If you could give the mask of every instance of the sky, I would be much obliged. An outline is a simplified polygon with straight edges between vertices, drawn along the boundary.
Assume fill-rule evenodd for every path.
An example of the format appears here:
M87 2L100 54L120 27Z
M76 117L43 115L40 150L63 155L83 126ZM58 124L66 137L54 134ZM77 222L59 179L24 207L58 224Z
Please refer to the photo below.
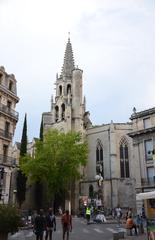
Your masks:
M20 100L16 107L16 111L19 112L19 120L16 127L14 141L20 141L22 133L25 112L27 114L28 140L31 141L33 137L38 137L42 113L50 111L50 105L51 95L55 95L55 88L56 74L61 72L65 50L69 31L73 50L75 64L83 70L83 76L84 94L86 97L86 105L93 125L97 125L110 123L112 119L115 123L128 122L134 106L139 111L155 107L155 0L64 0L0 0L0 66L4 66L7 73L15 75L17 82L17 94Z

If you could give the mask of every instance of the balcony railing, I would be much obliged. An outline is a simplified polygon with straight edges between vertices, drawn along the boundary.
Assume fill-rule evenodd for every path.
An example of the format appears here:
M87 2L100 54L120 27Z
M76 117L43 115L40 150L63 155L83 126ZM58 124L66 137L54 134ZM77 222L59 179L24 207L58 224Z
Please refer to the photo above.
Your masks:
M149 187L154 186L155 188L155 177L150 177L152 178L147 178L143 179L145 178L141 179L141 183L143 187L151 186Z
M11 166L15 166L16 164L16 159L12 157L0 154L0 164L3 164Z
M1 111L11 116L17 120L18 120L18 114L19 116L18 112L15 111L7 106L3 104L0 104L0 111Z
M12 140L13 135L11 134L13 133L9 133L9 132L2 129L0 129L0 137L6 138L7 139Z

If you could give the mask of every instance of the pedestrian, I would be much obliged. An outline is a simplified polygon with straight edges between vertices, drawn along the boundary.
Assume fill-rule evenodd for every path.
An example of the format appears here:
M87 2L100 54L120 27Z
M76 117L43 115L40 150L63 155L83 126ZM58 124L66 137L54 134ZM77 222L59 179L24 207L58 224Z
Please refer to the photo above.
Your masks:
M58 210L60 217L62 215L63 211L62 212L62 207L60 205Z
M122 211L119 205L118 205L116 209L116 216L118 224L119 226L120 224L120 220L122 216Z
M136 217L136 224L138 231L138 233L144 233L143 221L142 217L138 214Z
M70 214L69 215L69 210L66 210L64 214L62 216L61 223L62 221L63 236L63 240L65 240L65 236L66 236L66 240L69 240L69 232L73 231L72 230L72 218Z
M128 211L127 215L129 215L127 217L131 216L132 217L133 217L132 208L129 208Z
M88 225L90 221L91 211L91 210L89 206L87 206L86 211L86 215L87 223Z
M36 240L43 240L43 236L45 228L45 220L44 213L43 209L40 209L34 220L34 224L33 228L35 229L33 229L35 234L36 234Z
M132 218L132 216L128 216L128 218L126 222L126 228L130 230L131 232L131 236L132 234L132 230L134 227L135 233L136 236L137 234L137 227Z
M56 218L54 214L53 213L52 208L49 208L48 213L46 216L45 220L46 222L46 229L45 240L47 240L49 236L49 239L50 240L52 240L52 235L53 231L56 231Z

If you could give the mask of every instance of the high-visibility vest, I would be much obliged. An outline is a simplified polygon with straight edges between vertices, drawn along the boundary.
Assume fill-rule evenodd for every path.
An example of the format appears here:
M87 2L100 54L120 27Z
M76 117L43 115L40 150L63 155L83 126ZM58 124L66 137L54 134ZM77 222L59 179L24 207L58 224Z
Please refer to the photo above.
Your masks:
M90 215L91 213L90 209L88 207L86 210L86 215Z

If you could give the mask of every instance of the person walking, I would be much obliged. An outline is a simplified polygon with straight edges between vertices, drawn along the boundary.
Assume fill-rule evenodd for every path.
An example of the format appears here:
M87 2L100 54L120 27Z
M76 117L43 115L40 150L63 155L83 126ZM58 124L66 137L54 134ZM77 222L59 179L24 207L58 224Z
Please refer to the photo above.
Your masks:
M135 235L137 235L137 227L133 220L132 216L129 216L126 222L126 228L130 230L131 236L132 234L132 229L136 230L135 231Z
M72 218L70 214L69 215L69 210L66 210L64 214L63 214L61 219L63 232L63 240L65 240L65 236L66 236L66 240L69 240L69 232L73 231L72 230Z
M89 206L87 206L86 211L86 215L87 223L88 225L90 221L91 211L91 210Z
M45 228L45 220L44 213L43 209L40 209L34 220L34 224L33 229L34 227L34 232L36 235L36 240L43 240L43 235Z
M122 216L122 211L119 205L118 205L116 209L116 219L117 217L118 226L120 226L120 220Z
M47 240L49 236L49 240L52 240L52 236L53 230L56 231L56 218L54 214L53 213L52 208L49 208L48 213L45 219L46 223L46 229L45 240Z

